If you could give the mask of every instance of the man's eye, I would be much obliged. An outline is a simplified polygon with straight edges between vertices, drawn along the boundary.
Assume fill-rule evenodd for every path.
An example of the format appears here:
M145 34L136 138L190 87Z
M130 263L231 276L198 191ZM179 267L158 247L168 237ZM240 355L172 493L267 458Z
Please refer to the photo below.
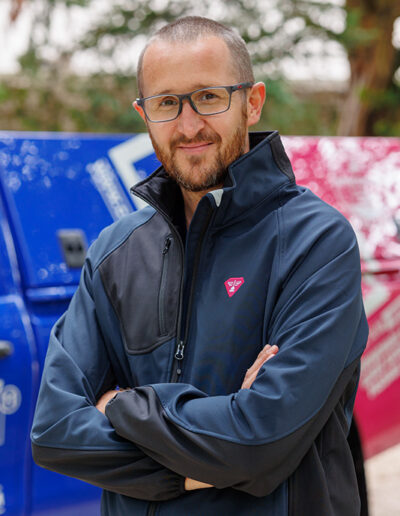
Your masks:
M199 100L202 101L207 101L214 100L218 98L218 96L216 93L210 92L204 92L201 96Z
M159 104L160 107L173 107L177 105L178 104L178 100L176 98L172 97L165 97L160 99Z

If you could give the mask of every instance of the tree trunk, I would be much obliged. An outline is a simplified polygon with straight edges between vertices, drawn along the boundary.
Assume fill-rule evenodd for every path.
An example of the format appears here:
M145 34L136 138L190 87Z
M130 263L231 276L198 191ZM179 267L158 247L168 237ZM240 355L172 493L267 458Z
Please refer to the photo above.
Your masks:
M367 42L360 42L348 49L348 54L351 72L349 88L340 116L338 127L338 134L344 136L354 136L373 135L373 120L378 108L377 102L392 84L396 51L392 44L392 38L394 22L400 15L400 2L396 0L347 0L346 7L348 14L356 11L360 12L359 27L365 31L370 31L371 40Z

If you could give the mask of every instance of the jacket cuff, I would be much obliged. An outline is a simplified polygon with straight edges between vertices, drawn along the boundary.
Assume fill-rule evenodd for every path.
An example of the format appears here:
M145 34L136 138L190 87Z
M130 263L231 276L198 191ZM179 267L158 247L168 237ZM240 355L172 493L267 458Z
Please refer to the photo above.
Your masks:
M185 486L185 477L159 464L159 469L155 473L153 486L149 486L147 496L140 498L152 501L164 501L176 498L186 493ZM105 410L105 414L109 419L112 425L111 417L114 408L113 405L117 398L119 393L117 393L106 405ZM147 459L153 463L153 459L149 457ZM145 454L145 450L141 452Z

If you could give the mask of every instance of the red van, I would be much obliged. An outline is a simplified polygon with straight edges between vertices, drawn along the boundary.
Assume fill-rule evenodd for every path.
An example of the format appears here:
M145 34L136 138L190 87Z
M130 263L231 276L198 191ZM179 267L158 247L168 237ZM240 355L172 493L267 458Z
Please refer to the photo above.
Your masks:
M298 184L305 185L328 203L334 206L348 218L357 234L360 249L363 278L364 302L370 328L368 344L362 360L362 369L355 409L354 422L349 438L359 475L360 488L364 496L363 514L367 514L363 459L368 458L400 442L400 138L287 137L283 139L286 150L292 162Z

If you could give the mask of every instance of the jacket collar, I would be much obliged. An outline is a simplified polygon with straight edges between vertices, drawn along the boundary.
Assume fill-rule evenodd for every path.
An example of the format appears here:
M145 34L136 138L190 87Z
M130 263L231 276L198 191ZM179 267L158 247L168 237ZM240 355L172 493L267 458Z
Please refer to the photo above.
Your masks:
M211 192L207 195L211 202L219 206L216 221L218 225L226 224L266 199L273 196L286 183L294 183L295 179L291 164L284 150L278 131L268 132L250 133L250 151L239 158L228 167L228 173L222 190ZM131 188L131 192L149 203L171 221L175 219L176 210L182 207L182 195L179 187L166 173L163 167L159 167L154 173Z

